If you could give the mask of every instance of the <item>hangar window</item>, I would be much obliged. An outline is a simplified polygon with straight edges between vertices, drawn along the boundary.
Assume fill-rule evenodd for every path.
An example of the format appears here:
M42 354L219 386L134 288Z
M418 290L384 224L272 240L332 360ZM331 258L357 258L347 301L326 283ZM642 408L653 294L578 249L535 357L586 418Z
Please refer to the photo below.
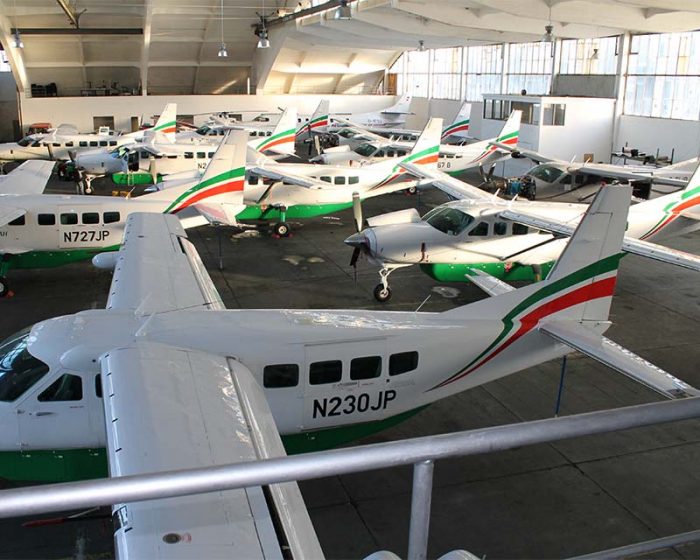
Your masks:
M85 224L89 225L98 224L99 222L99 213L97 212L90 212L86 213L82 213L82 223Z
M553 43L543 42L532 42L530 43L512 43L508 45L508 64L506 70L506 93L519 93L524 89L530 94L548 94L550 87Z
M309 373L309 380L310 384L314 385L331 383L335 383L340 381L342 377L342 362L338 360L315 362L310 364Z
M601 74L616 74L617 66L618 37L606 37L604 38L570 39L561 40L559 74L576 74L580 75Z
M275 388L294 387L298 385L299 375L299 366L296 364L277 364L265 366L263 372L263 384L265 388Z
M70 374L64 374L46 389L38 396L38 401L43 402L70 401L79 401L83 399L82 382L81 377Z
M389 368L389 375L392 376L403 374L417 369L418 363L418 352L413 351L405 352L390 355Z
M15 400L41 379L49 371L50 367L29 353L26 347L31 329L27 328L13 335L0 343L0 401L9 402Z
M106 224L119 222L120 220L120 213L117 211L112 211L110 212L104 212L103 215L103 222Z
M380 376L381 372L381 356L368 356L353 359L351 360L350 369L350 380L359 380L375 378Z
M43 213L38 215L38 225L46 226L55 225L56 221L56 218L54 214Z
M8 225L13 226L21 226L25 225L25 215L22 215L8 223Z
M61 225L76 225L78 222L78 217L76 213L62 213L60 216L60 221Z

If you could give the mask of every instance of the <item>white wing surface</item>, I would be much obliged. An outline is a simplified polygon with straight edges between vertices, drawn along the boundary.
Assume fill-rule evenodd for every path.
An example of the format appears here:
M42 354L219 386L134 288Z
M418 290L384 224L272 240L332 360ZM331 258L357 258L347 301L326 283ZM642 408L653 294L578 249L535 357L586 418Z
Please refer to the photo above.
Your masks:
M235 360L155 343L144 342L110 351L101 358L101 364L110 476L115 477L255 461L284 455L283 447L262 391L247 368ZM293 558L319 558L323 556L298 488L294 482L269 486L271 499L267 501L262 487L252 487L187 496L114 505L114 516L118 523L115 535L118 557L140 559L218 558L281 559L287 557L283 551L288 545Z
M26 195L31 194L42 194L50 177L54 167L55 161L32 160L28 160L5 176L0 176L0 194Z
M423 165L402 162L398 165L403 168L411 174L429 183L438 188L453 198L458 199L479 200L490 201L494 199L493 195L462 181L458 180L443 172L436 169L430 169Z
M193 245L189 241L177 217L173 215L146 213L136 213L129 216L125 229L123 244L118 253L107 305L107 309L128 309L143 315L178 310L188 308L225 309L222 300Z

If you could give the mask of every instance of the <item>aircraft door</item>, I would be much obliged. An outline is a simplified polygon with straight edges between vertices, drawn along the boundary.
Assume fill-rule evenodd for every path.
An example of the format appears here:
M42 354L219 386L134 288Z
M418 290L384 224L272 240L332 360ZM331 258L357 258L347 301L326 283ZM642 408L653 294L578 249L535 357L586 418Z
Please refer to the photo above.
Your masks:
M96 206L88 207L81 207L59 206L58 215L59 247L64 249L75 248L100 247L105 246L110 234L109 230L102 225L101 208Z
M304 429L327 427L342 424L365 422L385 418L390 403L396 398L396 391L388 388L388 368L385 338L354 342L344 342L309 345L305 346L306 358L306 368L301 373L305 389L304 394Z
M127 160L128 170L132 172L139 172L139 151L129 151L128 153Z
M99 445L91 427L89 395L90 385L83 376L70 372L62 372L57 376L49 376L34 388L17 407L20 440L24 449L52 449L83 448Z

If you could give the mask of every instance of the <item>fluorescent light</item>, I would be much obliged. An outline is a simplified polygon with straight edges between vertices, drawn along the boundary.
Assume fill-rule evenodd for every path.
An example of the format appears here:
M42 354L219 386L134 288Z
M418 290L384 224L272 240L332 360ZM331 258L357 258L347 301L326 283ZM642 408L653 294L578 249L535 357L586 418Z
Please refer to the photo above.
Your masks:
M334 19L339 20L348 20L352 18L351 8L348 4L347 0L341 0L339 6L336 11L334 15Z
M222 42L220 46L220 48L217 54L218 57L228 57L228 55L225 43Z

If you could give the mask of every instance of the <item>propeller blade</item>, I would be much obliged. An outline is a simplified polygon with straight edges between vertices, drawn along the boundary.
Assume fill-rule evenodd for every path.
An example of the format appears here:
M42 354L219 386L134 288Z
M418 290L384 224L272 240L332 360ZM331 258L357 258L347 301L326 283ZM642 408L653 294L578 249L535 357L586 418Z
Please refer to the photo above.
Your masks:
M494 164L492 164L487 175L488 180L490 180L492 178L495 171L496 165Z
M352 204L354 220L355 220L356 231L359 232L362 230L363 218L361 202L359 193L354 192L352 196Z
M357 263L357 262L362 251L362 246L359 245L354 248L351 258L350 263L351 268L352 267L356 267Z
M76 151L74 150L68 150L69 160L70 158L71 162L75 163L76 157Z
M483 182L487 182L487 178L482 164L480 163L478 167L478 170Z
M149 157L149 175L150 173L152 179L152 183L155 185L158 181L157 182L158 177L157 166L155 158L151 157L150 159Z

